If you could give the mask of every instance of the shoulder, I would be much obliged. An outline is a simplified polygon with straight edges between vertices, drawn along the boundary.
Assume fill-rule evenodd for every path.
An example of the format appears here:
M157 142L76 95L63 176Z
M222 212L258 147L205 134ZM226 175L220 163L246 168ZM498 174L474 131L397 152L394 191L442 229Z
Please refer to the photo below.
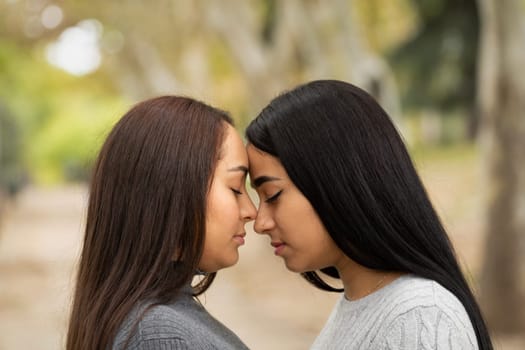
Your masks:
M134 309L127 318L119 331L115 340L115 345L114 349L120 349L129 341L129 348L136 348L140 349L143 344L158 344L164 346L168 349L183 349L188 345L192 335L191 326L192 322L185 310L178 305L169 305L141 306ZM166 346L177 344L179 346ZM151 348L158 348L154 346Z
M247 349L243 342L230 330L208 313L205 308L190 296L186 296L169 305L144 306L132 312L117 336L114 349L122 349L123 345L129 340L127 349L163 349L167 350L200 349Z
M146 339L150 337L187 337L190 333L188 328L191 327L191 322L188 322L191 318L186 309L177 303L172 305L156 305L147 311L139 322L139 329L142 337Z
M434 281L412 276L404 278L392 288L391 311L384 328L383 343L385 349L409 349L444 348L477 349L477 342L474 330L469 317L464 307L457 297L441 285Z
M410 314L415 312L430 313L437 311L458 323L470 323L468 315L463 305L455 295L435 281L414 276L405 276L394 282L392 287L385 296L386 301L391 305L394 317L402 317L407 314Z

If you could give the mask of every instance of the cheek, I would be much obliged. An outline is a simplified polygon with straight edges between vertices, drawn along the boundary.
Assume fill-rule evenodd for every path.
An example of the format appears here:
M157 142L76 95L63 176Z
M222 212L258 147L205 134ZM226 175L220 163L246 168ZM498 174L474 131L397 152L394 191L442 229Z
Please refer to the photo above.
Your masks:
M278 221L280 226L290 232L296 232L301 235L303 231L318 231L323 228L323 227L316 213L306 198L298 194L290 197L289 200L279 203L276 207L274 212L276 221Z
M305 199L283 207L276 211L276 218L279 222L280 227L283 233L290 242L295 244L298 248L302 247L307 250L314 251L321 250L319 251L331 250L335 244L332 240L325 228L316 212L306 199Z
M224 225L231 225L236 224L239 216L239 207L236 199L230 189L212 188L209 195L208 200L206 220L208 225L215 227L224 229Z
M202 256L198 266L201 270L209 272L214 272L227 267L233 266L238 262L239 256L237 248L232 245L225 242L223 238L219 239L209 239L207 238Z

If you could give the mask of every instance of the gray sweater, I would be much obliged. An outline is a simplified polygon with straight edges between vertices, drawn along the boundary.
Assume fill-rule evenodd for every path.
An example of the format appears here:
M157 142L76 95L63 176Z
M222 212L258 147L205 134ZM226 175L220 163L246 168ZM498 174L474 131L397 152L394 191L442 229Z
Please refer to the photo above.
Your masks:
M477 338L467 313L460 301L451 293L436 282L411 275L404 275L383 288L361 299L350 301L343 296L339 299L326 324L310 349L317 350L333 350L338 349L355 350L359 349L424 350L436 349L445 350L452 349L471 350L478 349Z
M173 304L156 306L149 310L138 323L138 327L133 333L126 349L155 350L175 350L196 349L200 350L217 349L248 349L239 338L221 323L208 313L202 305L191 296L191 286L186 286ZM113 345L113 350L123 350L126 342L134 324L144 307L144 306L134 309L127 318L118 332Z

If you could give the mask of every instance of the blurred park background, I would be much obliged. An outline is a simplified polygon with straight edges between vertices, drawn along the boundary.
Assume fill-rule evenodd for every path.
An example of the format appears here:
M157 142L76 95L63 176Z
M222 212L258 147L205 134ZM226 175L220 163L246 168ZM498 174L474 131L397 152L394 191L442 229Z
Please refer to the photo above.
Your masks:
M485 314L497 349L525 349L525 79L521 76L525 60L525 0L132 0L126 1L0 0L0 349L61 349L63 345L76 263L80 249L90 167L107 132L123 112L138 100L162 94L189 95L231 112L240 131L273 96L300 83L319 78L335 78L355 83L373 94L393 118L404 137L432 199L448 231ZM237 333L253 349L306 349L320 330L338 296L314 290L298 276L286 271L280 260L273 256L266 237L250 234L237 267L220 272L215 284L202 299L208 309Z

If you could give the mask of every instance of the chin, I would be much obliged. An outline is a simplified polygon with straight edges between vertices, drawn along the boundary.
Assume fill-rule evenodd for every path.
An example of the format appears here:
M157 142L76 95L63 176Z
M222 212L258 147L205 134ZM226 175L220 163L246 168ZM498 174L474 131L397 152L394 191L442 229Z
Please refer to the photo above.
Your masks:
M210 262L209 260L207 265L202 267L203 272L204 271L211 272L216 272L222 269L230 267L234 265L238 262L239 258L238 254L234 255L236 256L224 257L223 258L223 259L211 261Z
M239 258L239 256L237 253L236 256L229 259L223 262L222 267L222 268L226 268L234 266L238 262Z
M294 264L287 261L285 261L286 268L290 271L293 272L297 273L301 273L305 272L310 271L302 266L294 265Z

